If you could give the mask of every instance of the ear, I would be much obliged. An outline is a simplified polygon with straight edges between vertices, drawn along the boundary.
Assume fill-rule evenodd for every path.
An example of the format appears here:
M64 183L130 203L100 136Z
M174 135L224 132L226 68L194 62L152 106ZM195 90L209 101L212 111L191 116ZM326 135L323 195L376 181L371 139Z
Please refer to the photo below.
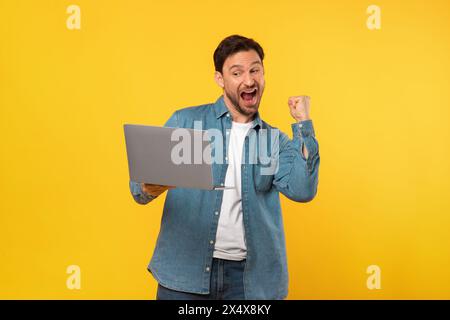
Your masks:
M224 86L224 82L223 77L221 73L217 71L215 71L215 81L223 90Z

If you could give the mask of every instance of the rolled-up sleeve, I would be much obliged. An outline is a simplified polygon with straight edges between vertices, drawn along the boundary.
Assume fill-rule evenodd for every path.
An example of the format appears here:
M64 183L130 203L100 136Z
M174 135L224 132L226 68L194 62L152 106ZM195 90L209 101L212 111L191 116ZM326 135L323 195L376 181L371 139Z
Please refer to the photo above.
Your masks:
M274 177L273 183L277 190L292 200L300 202L307 202L313 199L317 193L320 158L318 142L316 138L312 120L306 120L291 125L293 133L293 137L292 141L286 134L280 132L279 143L279 167ZM303 146L305 146L308 152L307 158L302 154Z

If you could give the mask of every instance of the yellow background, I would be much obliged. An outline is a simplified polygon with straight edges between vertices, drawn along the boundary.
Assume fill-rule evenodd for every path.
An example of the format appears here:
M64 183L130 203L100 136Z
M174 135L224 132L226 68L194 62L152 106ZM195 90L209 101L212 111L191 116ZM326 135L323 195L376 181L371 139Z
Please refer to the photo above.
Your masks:
M127 123L162 125L176 108L214 102L222 92L213 80L212 52L224 37L236 33L255 38L265 49L266 89L260 109L263 119L289 133L292 121L287 104L289 95L311 94L311 113L320 145L321 161L319 190L316 198L308 204L294 203L282 197L290 276L289 299L331 299L450 298L450 212L449 73L450 6L448 1L243 1L113 1L109 0L39 1L0 0L0 298L119 298L154 299L157 284L146 269L158 234L164 196L145 207L135 204L128 190L128 172L122 124ZM381 7L381 31L366 28L367 8L372 3ZM68 30L66 9L72 3L81 7L81 30ZM381 290L368 290L366 268L373 264L381 267ZM77 264L81 269L81 290L68 290L66 267Z

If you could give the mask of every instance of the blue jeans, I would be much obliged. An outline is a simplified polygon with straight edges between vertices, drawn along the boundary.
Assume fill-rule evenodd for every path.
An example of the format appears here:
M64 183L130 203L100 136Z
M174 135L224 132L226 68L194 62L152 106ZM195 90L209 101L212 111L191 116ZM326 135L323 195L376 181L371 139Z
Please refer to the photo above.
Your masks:
M164 287L158 284L157 295L156 300L245 300L244 291L243 277L245 265L245 260L241 261L235 261L213 258L211 273L210 290L210 294L195 294L172 290Z

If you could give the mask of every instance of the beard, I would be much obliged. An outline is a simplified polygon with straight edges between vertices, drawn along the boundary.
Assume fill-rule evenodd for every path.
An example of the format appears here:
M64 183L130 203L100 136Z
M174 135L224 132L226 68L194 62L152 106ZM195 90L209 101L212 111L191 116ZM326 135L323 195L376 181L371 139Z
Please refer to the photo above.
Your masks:
M256 114L258 110L260 102L260 98L262 95L262 91L260 91L260 86L255 86L258 90L256 94L257 95L255 104L250 106L245 106L241 104L240 103L241 98L239 90L235 93L229 91L225 89L224 93L239 113L246 116L250 116Z

